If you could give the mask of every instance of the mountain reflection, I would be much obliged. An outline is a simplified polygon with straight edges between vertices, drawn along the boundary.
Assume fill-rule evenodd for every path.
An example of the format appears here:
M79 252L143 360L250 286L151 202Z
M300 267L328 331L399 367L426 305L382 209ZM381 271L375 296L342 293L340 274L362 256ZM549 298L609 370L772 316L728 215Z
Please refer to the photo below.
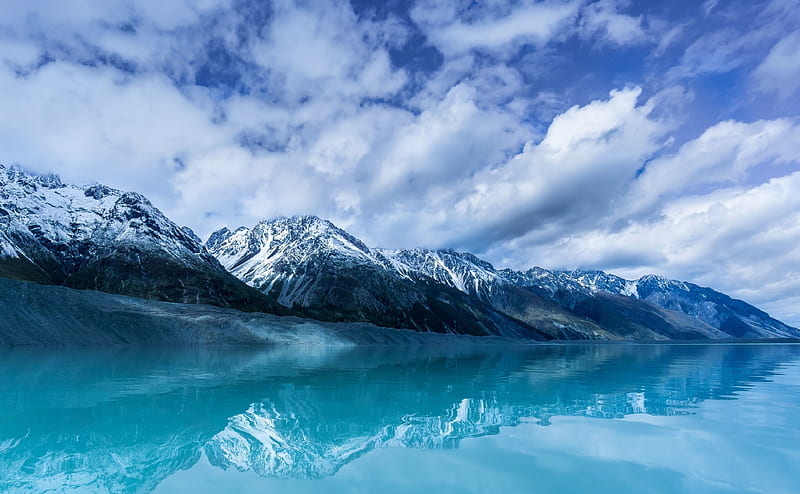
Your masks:
M204 454L213 467L253 471L262 477L319 478L335 474L342 466L376 448L457 448L463 439L493 434L526 421L548 426L551 417L566 415L617 418L631 414L670 415L691 413L695 405L707 399L736 399L737 393L769 378L779 366L800 357L800 347L788 345L689 345L685 346L570 345L447 349L393 348L243 350L239 349L75 350L71 351L17 350L0 353L3 392L0 396L0 492L83 489L117 492L149 492L174 472L192 467Z

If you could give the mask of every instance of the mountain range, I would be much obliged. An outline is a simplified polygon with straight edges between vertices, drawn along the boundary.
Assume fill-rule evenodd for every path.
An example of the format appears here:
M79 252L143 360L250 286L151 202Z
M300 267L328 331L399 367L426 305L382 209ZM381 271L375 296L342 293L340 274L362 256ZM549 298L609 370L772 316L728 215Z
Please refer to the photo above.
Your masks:
M364 242L326 220L311 215L262 221L252 228L222 229L213 233L204 245L190 229L176 225L141 195L97 185L79 187L62 183L57 176L32 174L0 166L0 276L18 280L190 305L207 304L242 311L296 316L332 322L356 322L423 332L540 340L642 340L798 337L800 332L750 305L708 288L651 275L630 281L601 271L554 271L536 267L523 271L499 269L471 254L449 250L393 250L369 248Z
M319 320L366 321L380 325L424 331L522 336L537 339L696 339L793 337L798 332L751 305L705 287L651 275L632 281L599 271L553 271L537 267L523 272L496 268L472 254L446 250L401 250L369 249L363 242L328 221L312 216L264 220L252 228L222 229L212 234L205 247L235 276L289 308L302 310Z

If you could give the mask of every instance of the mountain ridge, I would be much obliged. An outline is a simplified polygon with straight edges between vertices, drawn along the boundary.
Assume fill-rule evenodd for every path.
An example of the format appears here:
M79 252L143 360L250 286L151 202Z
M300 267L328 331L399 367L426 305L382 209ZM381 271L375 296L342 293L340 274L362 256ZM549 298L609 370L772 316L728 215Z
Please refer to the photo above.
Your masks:
M603 338L613 334L626 339L667 337L671 338L794 337L798 331L745 302L707 288L654 275L646 275L636 280L629 280L598 270L549 270L537 267L524 271L500 269L472 254L451 249L370 249L361 241L327 220L309 215L261 221L252 229L242 227L233 232L226 228L213 233L205 245L233 274L252 286L276 297L279 302L289 307L299 305L308 308L319 302L314 295L314 288L326 281L304 265L310 257L337 258L340 265L339 276L359 276L347 273L351 263L369 264L373 276L380 276L456 290L496 311L537 329L548 337L558 339ZM552 319L557 309L562 316L568 314L569 323L545 330L541 325L543 312Z

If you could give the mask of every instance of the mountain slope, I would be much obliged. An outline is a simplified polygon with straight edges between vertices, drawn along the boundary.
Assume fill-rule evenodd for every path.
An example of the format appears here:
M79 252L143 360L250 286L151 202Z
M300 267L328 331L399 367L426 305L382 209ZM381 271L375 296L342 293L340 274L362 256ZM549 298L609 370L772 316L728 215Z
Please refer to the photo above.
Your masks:
M615 338L632 339L710 339L726 338L730 336L701 321L684 314L620 296L586 289L576 283L561 291L557 297L518 273L511 271L498 271L490 264L469 253L461 253L450 250L433 251L420 249L383 251L394 263L399 272L406 276L431 276L440 283L457 288L485 302L501 312L529 323L544 319L553 319L555 310L560 310L562 314L568 314L574 319L590 321ZM566 326L560 339L576 339L576 335Z
M206 245L227 269L242 280L286 305L321 320L369 322L383 326L413 329L426 332L509 336L548 339L548 335L498 312L458 290L437 284L431 280L413 282L397 275L390 261L378 251L371 250L359 240L327 221L311 216L305 216L261 222L252 229L240 228L235 231L224 229L213 234Z
M145 198L137 193L124 192L101 185L82 187L63 184L58 177L34 175L0 166L0 276L11 278L167 301L190 303L204 303L247 310L284 311L280 306L229 274L188 229L181 228L168 219Z
M686 282L676 281L653 275L647 275L635 280L626 280L620 277L600 271L552 271L536 267L524 272L504 270L499 274L510 283L524 287L562 306L581 311L597 310L603 299L607 300L609 295L644 301L655 307L684 314L732 337L743 338L759 338L796 337L800 335L799 331L771 317L766 313L743 301L735 299L714 290ZM596 301L588 303L592 298Z

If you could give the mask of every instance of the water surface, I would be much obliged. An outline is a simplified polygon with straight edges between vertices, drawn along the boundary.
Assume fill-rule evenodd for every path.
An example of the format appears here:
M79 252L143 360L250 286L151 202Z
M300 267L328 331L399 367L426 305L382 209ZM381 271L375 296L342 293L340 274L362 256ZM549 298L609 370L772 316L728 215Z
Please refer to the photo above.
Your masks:
M0 492L152 492L201 494L207 492L337 492L714 493L799 493L800 477L800 345L549 345L544 346L443 349L367 347L351 349L269 349L191 348L58 350L17 350L0 352Z

